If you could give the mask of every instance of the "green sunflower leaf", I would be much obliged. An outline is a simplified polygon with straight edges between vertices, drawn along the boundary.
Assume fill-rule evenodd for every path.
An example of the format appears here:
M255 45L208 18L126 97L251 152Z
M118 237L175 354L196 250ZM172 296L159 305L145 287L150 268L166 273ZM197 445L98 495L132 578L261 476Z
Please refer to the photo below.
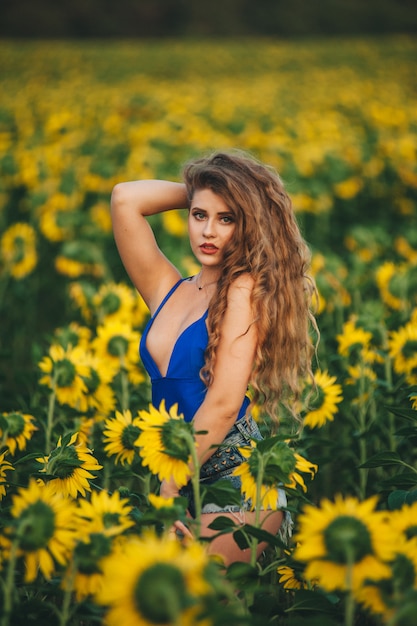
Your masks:
M215 530L221 531L222 530L231 529L236 527L236 523L230 518L226 516L219 516L214 519L214 520L209 526L210 529Z
M235 505L240 506L241 502L241 496L240 491L230 484L230 480L225 479L217 481L212 485L204 485L201 490L203 503L213 503L220 507L223 507L229 505Z
M294 592L294 602L292 606L285 611L288 612L304 611L308 612L315 611L322 613L326 613L331 615L336 613L335 604L337 600L334 596L327 596L319 592L308 590L298 590Z
M240 529L249 536L255 537L259 541L266 542L270 545L281 548L286 549L287 545L280 539L278 535L274 535L258 527L246 524Z
M417 489L409 491L399 489L389 494L387 502L390 510L397 510L402 508L406 504L411 504L417 501Z
M385 408L396 416L405 418L406 419L413 422L417 422L417 410L402 407L398 407L386 405Z
M383 489L395 487L395 488L409 490L407 489L416 487L417 483L417 473L415 472L405 471L407 472L402 472L382 481L381 486Z
M388 451L383 451L371 457L364 463L359 466L361 468L372 468L390 465L402 464L401 457L396 452Z

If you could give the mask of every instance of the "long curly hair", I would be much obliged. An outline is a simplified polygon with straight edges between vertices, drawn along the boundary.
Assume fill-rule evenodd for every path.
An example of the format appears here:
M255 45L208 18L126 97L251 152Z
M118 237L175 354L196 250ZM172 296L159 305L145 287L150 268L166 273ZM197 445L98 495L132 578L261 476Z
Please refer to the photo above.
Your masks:
M252 304L258 339L250 383L253 394L252 406L258 403L276 426L279 421L280 406L285 405L296 418L299 398L306 379L313 376L311 364L314 348L311 329L318 331L311 306L315 285L308 273L311 253L302 236L293 210L291 201L277 172L249 155L238 151L229 153L220 152L189 162L183 171L189 202L196 190L207 188L222 197L234 215L236 226L231 240L224 254L222 271L216 286L216 292L210 301L208 317L208 330L209 336L204 365L201 374L207 385L211 385L222 320L226 309L229 287L240 274L249 273L253 280Z

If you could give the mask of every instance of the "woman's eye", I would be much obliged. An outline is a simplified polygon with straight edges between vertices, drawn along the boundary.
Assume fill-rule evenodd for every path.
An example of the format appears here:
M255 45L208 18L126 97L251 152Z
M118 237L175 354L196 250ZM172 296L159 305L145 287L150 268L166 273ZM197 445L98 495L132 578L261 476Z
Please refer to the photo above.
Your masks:
M221 219L223 223L228 224L230 224L234 222L233 218L230 216L223 216Z
M198 220L203 220L205 216L204 213L196 211L196 212L193 213L193 216Z

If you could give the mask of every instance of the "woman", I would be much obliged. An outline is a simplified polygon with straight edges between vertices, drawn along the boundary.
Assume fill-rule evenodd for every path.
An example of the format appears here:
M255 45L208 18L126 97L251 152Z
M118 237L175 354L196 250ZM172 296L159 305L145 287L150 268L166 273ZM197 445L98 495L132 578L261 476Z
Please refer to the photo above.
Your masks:
M216 153L211 156L190 162L184 169L184 183L155 180L146 180L117 184L113 191L111 204L115 238L121 257L129 276L150 309L151 319L142 337L140 355L151 377L154 406L164 398L168 409L175 402L187 421L193 420L194 430L206 432L197 436L199 460L202 465L201 479L210 482L226 477L238 487L239 478L230 476L235 466L243 460L236 447L261 437L257 425L249 414L251 400L246 396L249 383L253 390L253 402L262 401L264 410L276 421L278 405L284 401L294 406L299 394L301 381L309 374L312 348L309 336L310 304L313 284L306 274L309 254L296 222L290 200L276 172L243 153ZM179 207L188 207L189 244L202 269L196 276L185 279L159 249L146 217ZM209 503L203 507L201 536L209 537L215 533L208 528L217 515L226 515L246 523L253 523L254 515L245 504L221 508ZM239 548L228 533L212 540L209 550L223 556L226 563L248 560L249 554ZM263 528L274 534L280 530L284 516L282 510L263 512ZM178 490L173 482L162 483L161 492L164 496L178 496ZM279 490L277 494L279 506L286 507L285 493ZM188 536L190 531L178 520L175 528ZM188 496L192 513L190 489L184 489Z

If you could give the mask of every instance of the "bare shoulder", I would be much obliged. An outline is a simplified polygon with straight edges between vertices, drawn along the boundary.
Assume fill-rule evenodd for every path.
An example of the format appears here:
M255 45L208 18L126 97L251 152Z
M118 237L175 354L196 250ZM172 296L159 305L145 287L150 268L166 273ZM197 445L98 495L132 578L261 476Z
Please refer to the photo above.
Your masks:
M235 300L235 299L244 301L250 299L254 284L254 280L252 276L248 273L243 273L236 278L231 285L229 289L229 299Z
M244 328L244 332L253 321L253 313L251 296L254 284L254 280L249 274L245 273L234 280L229 289L227 301L227 311L226 318L231 327L239 334L240 334Z

